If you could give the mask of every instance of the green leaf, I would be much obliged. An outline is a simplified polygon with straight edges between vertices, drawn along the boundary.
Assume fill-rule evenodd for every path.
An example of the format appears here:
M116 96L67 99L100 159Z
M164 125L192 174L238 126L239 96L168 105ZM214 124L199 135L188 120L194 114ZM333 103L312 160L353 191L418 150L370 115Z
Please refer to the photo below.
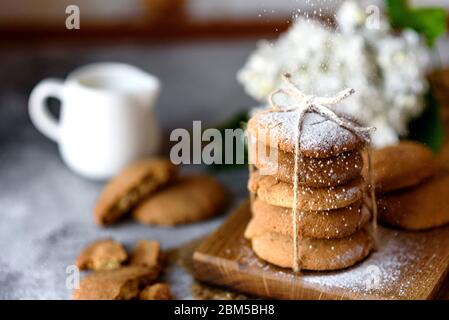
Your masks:
M430 92L426 95L426 108L420 117L411 122L409 126L409 139L418 141L425 144L435 152L435 153L439 151L444 141L444 124L440 114L440 105L436 97Z
M415 9L410 12L411 27L419 33L423 34L426 38L429 47L433 47L437 39L445 33L447 28L447 21L446 12L444 9L434 8L422 8L418 9Z
M447 14L445 8L410 8L407 0L386 0L387 10L390 20L390 22L393 28L402 29L409 28L414 30L424 36L425 36L427 43L431 48L435 44L436 40L447 31Z
M239 111L228 119L221 123L215 126L215 128L221 131L224 131L224 129L232 129L243 128L243 124L244 124L249 120L249 116L248 111Z
M224 135L225 129L236 129L241 128L243 129L246 125L246 123L249 119L249 113L246 111L242 111L235 114L231 117L222 123L215 126L214 127L220 131ZM244 145L245 155L244 154L245 164L225 164L224 159L225 161L225 155L223 151L223 164L213 164L208 167L215 171L229 170L233 170L238 169L247 168L247 161L248 163L247 154L247 150L246 145ZM236 145L234 147L234 161L236 158L236 151L240 147ZM237 144L244 144L244 141L236 141ZM222 150L225 150L224 143L226 142L223 140Z
M389 16L391 25L395 28L404 28L405 25L407 25L407 16L409 9L407 0L386 0L387 10L387 12Z

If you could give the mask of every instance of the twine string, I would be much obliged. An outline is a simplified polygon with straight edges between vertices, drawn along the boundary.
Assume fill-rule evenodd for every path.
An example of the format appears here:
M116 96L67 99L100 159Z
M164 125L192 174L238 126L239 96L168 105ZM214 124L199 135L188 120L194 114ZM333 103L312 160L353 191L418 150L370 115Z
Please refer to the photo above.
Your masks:
M367 151L368 161L368 175L370 187L370 193L372 204L372 229L371 227L372 236L374 240L374 246L376 250L378 246L378 227L377 223L378 211L375 190L375 184L373 171L372 158L372 150L369 146Z
M373 216L372 231L375 243L377 244L377 208L375 196L375 190L372 165L370 143L371 145L370 134L376 128L359 126L337 115L329 106L337 104L355 93L354 89L349 88L342 91L331 97L318 97L311 95L305 95L292 81L290 74L286 73L282 75L285 83L285 88L278 89L269 95L268 100L270 107L260 112L267 113L297 112L298 116L296 129L295 158L294 164L292 217L293 233L293 271L298 273L301 269L301 260L300 243L303 239L302 233L299 229L302 213L299 209L299 184L300 164L302 160L300 141L304 119L307 113L316 113L344 128L350 131L364 141L368 148L368 172L371 191L372 210ZM284 94L294 99L295 103L292 105L282 107L274 101L274 97L280 93ZM250 171L252 171L251 164Z
M299 166L302 160L302 157L300 149L300 138L302 129L303 121L306 109L298 110L297 134L296 135L295 154L293 184L294 188L293 193L293 207L292 211L293 239L293 268L294 272L299 272L301 265L301 256L299 248L300 246L300 241L302 241L302 233L299 229L299 226L302 219L302 212L300 213L298 209L299 205L299 174L297 174L300 170Z

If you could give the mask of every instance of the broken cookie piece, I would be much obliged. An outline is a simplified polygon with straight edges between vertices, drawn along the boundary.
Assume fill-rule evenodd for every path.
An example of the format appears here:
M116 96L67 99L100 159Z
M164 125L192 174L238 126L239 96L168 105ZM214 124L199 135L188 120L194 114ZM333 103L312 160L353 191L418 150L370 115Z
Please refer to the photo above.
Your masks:
M112 239L102 239L104 240L99 240L92 243L85 248L81 252L76 260L77 267L81 270L91 269L92 270L111 270L119 268L123 262L127 260L127 254L125 250L121 244L117 242Z
M125 169L108 183L98 200L94 211L95 221L100 225L108 225L114 223L127 213L142 200L163 186L170 182L177 174L177 168L167 159L151 158L138 161Z
M73 300L128 300L136 298L139 295L140 289L146 287L156 279L159 273L158 271L151 268L140 266L127 266L118 269L105 271L97 271L90 274L81 280L79 288L74 290L73 295Z
M160 246L159 242L155 241L145 240L139 240L136 245L130 257L130 265L137 265L149 267L154 268L161 268L161 253Z
M139 297L140 300L171 300L172 298L170 287L167 284L163 283L157 283L146 287L140 292Z

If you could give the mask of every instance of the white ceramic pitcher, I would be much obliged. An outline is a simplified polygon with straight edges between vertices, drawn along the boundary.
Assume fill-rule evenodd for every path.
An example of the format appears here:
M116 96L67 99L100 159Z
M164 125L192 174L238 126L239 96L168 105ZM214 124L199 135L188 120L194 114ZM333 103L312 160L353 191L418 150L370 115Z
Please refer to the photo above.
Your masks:
M80 68L70 73L65 81L51 78L41 81L32 91L29 101L29 111L32 122L41 132L58 143L61 155L66 164L73 170L83 176L94 179L105 179L111 177L128 164L142 156L155 153L158 149L160 137L158 125L153 113L153 108L158 95L160 86L158 79L133 66L120 63L95 63ZM47 97L55 97L61 101L61 109L59 123L49 112L46 103Z

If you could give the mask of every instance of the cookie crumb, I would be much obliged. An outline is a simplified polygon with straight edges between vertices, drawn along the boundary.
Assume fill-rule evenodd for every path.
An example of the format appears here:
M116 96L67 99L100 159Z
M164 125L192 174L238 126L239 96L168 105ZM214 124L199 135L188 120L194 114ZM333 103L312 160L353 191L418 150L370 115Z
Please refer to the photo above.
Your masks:
M93 242L83 249L76 260L77 267L81 270L111 270L119 268L127 259L127 253L121 244L109 238Z
M130 257L130 265L138 265L150 267L155 268L161 268L161 257L160 243L156 241L152 240L139 240L136 245Z
M140 292L139 297L140 300L173 300L170 288L167 284L163 283L157 283L146 287Z

